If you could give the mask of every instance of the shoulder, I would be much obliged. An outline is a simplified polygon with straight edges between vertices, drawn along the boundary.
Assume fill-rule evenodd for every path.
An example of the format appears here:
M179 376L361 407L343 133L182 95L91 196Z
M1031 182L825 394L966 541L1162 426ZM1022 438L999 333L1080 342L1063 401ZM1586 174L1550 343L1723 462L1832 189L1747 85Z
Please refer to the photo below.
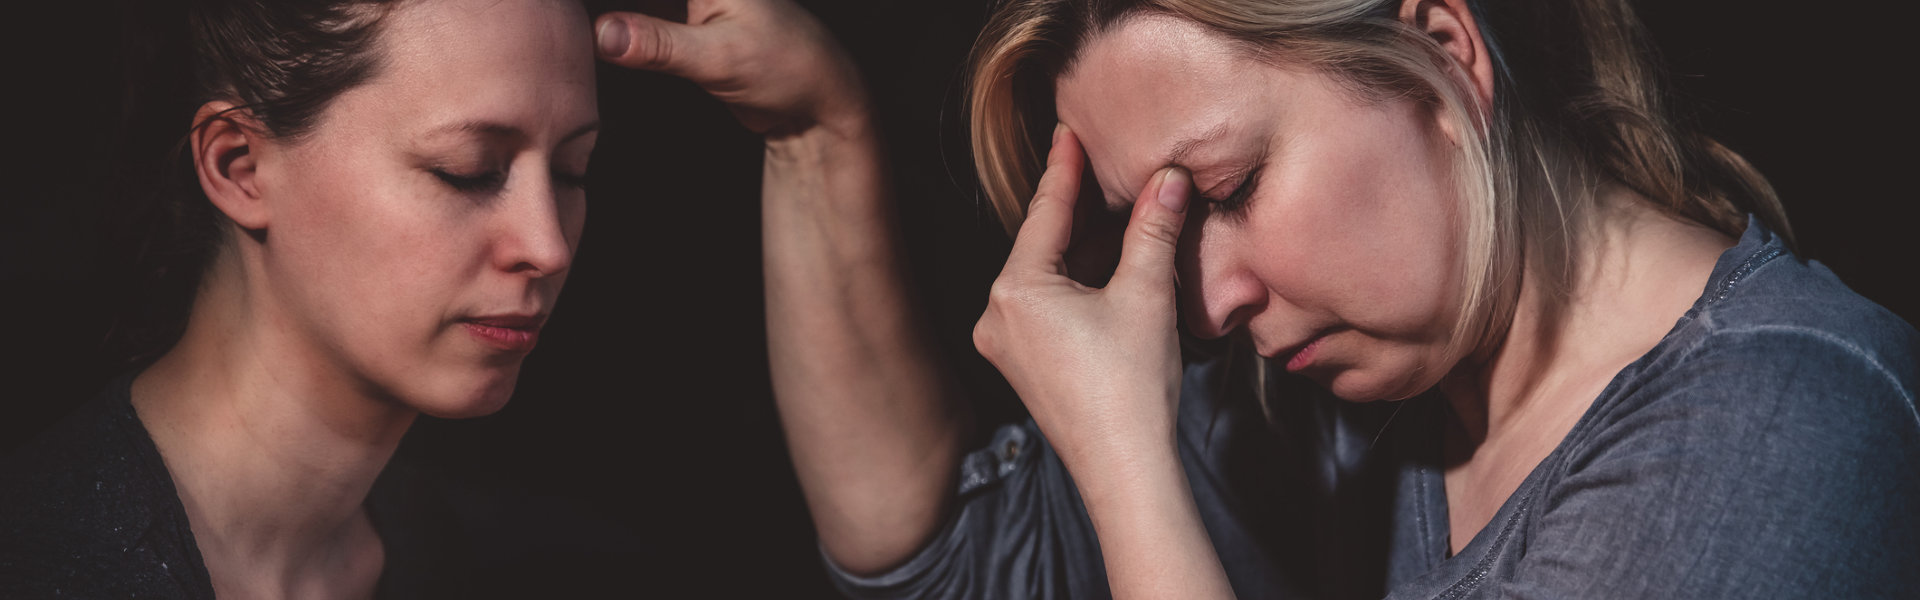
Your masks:
M1599 424L1619 436L1653 437L1670 443L1683 438L1674 430L1721 432L1717 445L1738 447L1798 440L1813 445L1800 450L1902 456L1911 461L1920 450L1920 411L1916 411L1915 392L1920 373L1920 332L1889 311L1851 291L1821 264L1802 260L1776 243L1755 245L1744 242L1724 257L1705 293L1658 346L1620 373L1592 410Z
M115 527L139 525L139 502L145 494L129 494L128 483L140 479L140 472L147 468L137 460L139 456L124 443L125 434L109 398L100 397L83 404L0 464L0 475L5 483L0 492L0 514L5 514L3 530L16 540L31 539L44 542L73 543L75 534L90 533L89 539L97 538L99 531L89 531L103 524L110 533Z
M1727 303L1702 310L1678 326L1667 342L1620 373L1591 409L1583 449L1599 452L1616 443L1643 451L1684 451L1701 460L1718 455L1735 463L1772 455L1805 467L1835 461L1862 468L1878 466L1895 476L1907 468L1920 468L1920 409L1916 409L1916 347L1920 338L1908 325L1868 302L1809 298L1793 309L1776 302Z
M179 502L165 468L124 400L110 390L85 403L0 464L0 540L0 596L53 594L116 595L124 592L152 595L180 589L179 579L191 577L199 562L192 552L190 534L167 526L169 509L177 511Z
M1759 221L1753 218L1738 244L1721 255L1701 296L1659 345L1620 374L1615 383L1627 389L1609 391L1609 395L1649 403L1687 403L1709 405L1721 401L1752 405L1771 399L1789 403L1779 408L1789 411L1891 412L1907 414L1889 425L1920 428L1920 414L1913 411L1916 382L1920 377L1920 333L1895 314L1852 291L1822 264L1799 257ZM1773 414L1749 408L1731 414Z
M1564 533L1573 565L1612 560L1632 563L1640 582L1658 582L1680 597L1728 596L1728 591L1834 597L1908 597L1918 584L1910 566L1920 559L1920 456L1920 413L1914 408L1916 337L1913 327L1841 286L1825 270L1783 255L1756 267L1722 297L1714 288L1655 350L1620 373L1558 450L1540 524ZM1594 555L1602 549L1652 548L1632 559Z
M1920 558L1920 457L1920 412L1915 409L1917 334L1909 324L1849 290L1817 263L1803 262L1784 250L1729 256L1699 302L1659 346L1621 372L1563 444L1548 499L1550 509L1575 509L1547 519L1592 535L1595 522L1642 545L1666 545L1689 556L1685 564L1706 565L1781 590L1845 590L1843 597L1881 596L1890 590L1912 590L1911 564ZM1673 573L1674 581L1719 581L1697 570ZM1782 565L1780 556L1804 557Z
M1804 260L1774 243L1726 258L1702 298L1650 358L1647 376L1659 376L1696 391L1723 390L1719 395L1782 397L1791 393L1805 410L1890 410L1907 413L1906 425L1920 427L1914 408L1916 382L1920 377L1920 333L1892 312L1855 293L1820 263Z

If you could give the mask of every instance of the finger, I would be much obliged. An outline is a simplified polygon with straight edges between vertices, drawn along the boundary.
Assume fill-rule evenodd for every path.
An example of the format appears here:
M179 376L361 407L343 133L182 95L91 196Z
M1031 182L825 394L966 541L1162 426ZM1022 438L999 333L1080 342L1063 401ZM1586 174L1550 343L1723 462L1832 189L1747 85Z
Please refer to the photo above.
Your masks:
M715 54L707 47L707 39L699 28L632 12L609 12L599 17L595 26L598 56L607 62L631 68L661 72L700 82L710 78L715 68L711 59Z
M1063 124L1056 127L1046 169L1027 208L1027 214L1018 231L1008 261L1009 266L1017 264L1058 268L1071 240L1075 201L1078 195L1084 157L1076 136Z
M1109 286L1127 288L1142 286L1171 288L1174 280L1174 267L1179 237L1184 225L1192 187L1190 177L1182 168L1167 168L1148 185L1137 199L1124 237L1119 264Z

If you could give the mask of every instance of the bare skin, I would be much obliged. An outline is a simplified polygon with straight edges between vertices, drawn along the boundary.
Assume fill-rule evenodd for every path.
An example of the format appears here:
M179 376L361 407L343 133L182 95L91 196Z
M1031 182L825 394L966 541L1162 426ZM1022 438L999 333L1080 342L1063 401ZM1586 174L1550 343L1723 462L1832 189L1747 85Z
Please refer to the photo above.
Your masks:
M1613 374L1656 344L1694 301L1730 238L1660 213L1619 188L1602 189L1597 225L1576 252L1581 261L1565 298L1551 299L1524 277L1519 311L1497 353L1477 364L1447 353L1446 271L1460 244L1451 232L1444 167L1456 134L1434 113L1401 101L1366 106L1339 94L1325 76L1246 63L1222 40L1176 18L1135 18L1089 41L1073 70L1057 81L1057 106L1064 126L1018 239L975 334L977 346L1008 378L1076 480L1098 533L1112 588L1118 597L1231 597L1232 592L1197 516L1173 440L1178 362L1171 314L1178 293L1191 332L1220 336L1243 327L1261 353L1355 401L1406 397L1438 385L1462 419L1447 435L1450 463L1446 478L1454 550L1471 541L1525 475L1561 440ZM1100 290L1067 279L1062 265L1080 183L1081 143L1110 207L1132 207L1119 273ZM1483 96L1492 93L1486 51L1462 1L1408 0L1401 18L1421 26L1457 60ZM1160 181L1187 171L1200 195L1187 215L1163 205ZM1232 215L1212 208L1253 164L1263 173L1245 206ZM1183 156L1164 152L1166 143L1197 138Z
M479 331L536 330L556 301L584 224L584 191L568 182L585 170L597 127L588 21L577 3L545 0L486 1L437 0L404 4L382 24L388 59L379 73L333 99L307 136L289 141L265 136L245 112L221 114L233 104L215 101L201 108L191 145L202 189L228 220L225 242L203 279L183 339L132 383L132 403L166 462L217 596L247 598L371 598L385 554L363 504L369 490L418 413L455 417L492 413L507 401L529 346L510 349L491 342ZM448 176L497 179L497 185L454 186ZM523 92L531 86L548 92L537 99Z
M727 104L746 127L766 136L762 200L763 244L770 355L775 396L794 463L823 547L836 564L855 573L875 572L903 562L936 531L953 491L968 412L939 363L905 283L903 256L886 183L881 144L868 116L865 92L850 61L812 17L786 1L716 0L690 2L685 26L629 12L602 16L598 28L602 58L615 64L664 72L692 80Z
M273 328L228 326L236 315L258 315L231 277L212 281L196 302L194 322L178 346L137 378L132 389L133 403L168 465L217 595L248 597L372 597L384 560L383 547L361 503L417 412L382 402L315 402L314 398L352 398L340 385L299 369L280 369L288 341L272 337Z

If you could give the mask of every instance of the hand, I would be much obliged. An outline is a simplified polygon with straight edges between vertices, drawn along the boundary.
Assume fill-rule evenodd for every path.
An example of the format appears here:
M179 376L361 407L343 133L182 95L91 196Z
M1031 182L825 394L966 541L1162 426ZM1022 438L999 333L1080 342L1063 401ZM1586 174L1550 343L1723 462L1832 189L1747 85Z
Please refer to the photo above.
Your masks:
M803 9L785 0L690 0L686 25L632 12L610 12L599 17L595 27L600 58L612 64L665 73L689 79L726 104L747 129L774 138L802 133L822 124L831 127L859 127L866 119L865 93L854 65L819 22Z
M1045 171L1005 267L993 285L988 306L973 332L976 346L1009 381L1083 489L1109 467L1125 470L1127 464L1172 451L1181 371L1176 326L1174 259L1191 185L1186 172L1170 167L1152 177L1138 197L1124 235L1119 264L1105 288L1090 288L1069 278L1064 257L1071 237L1084 157L1076 136L1063 125L1057 128ZM1082 461L1083 456L1101 461L1096 465Z

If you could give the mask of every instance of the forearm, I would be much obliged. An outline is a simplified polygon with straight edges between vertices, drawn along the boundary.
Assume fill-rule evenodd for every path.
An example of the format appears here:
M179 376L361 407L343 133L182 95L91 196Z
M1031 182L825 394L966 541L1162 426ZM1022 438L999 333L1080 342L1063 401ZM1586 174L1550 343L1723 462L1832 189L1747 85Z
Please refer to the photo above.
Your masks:
M763 246L772 384L796 469L825 550L843 567L856 572L882 569L904 560L936 530L952 493L966 420L965 408L943 373L908 289L902 248L887 191L883 157L877 135L862 118L768 140L763 185Z
M1170 445L1164 451L1114 452L1102 458L1097 468L1086 461L1074 461L1088 466L1073 472L1099 540L1111 589L1116 598L1233 598L1233 591L1200 517L1178 456Z

